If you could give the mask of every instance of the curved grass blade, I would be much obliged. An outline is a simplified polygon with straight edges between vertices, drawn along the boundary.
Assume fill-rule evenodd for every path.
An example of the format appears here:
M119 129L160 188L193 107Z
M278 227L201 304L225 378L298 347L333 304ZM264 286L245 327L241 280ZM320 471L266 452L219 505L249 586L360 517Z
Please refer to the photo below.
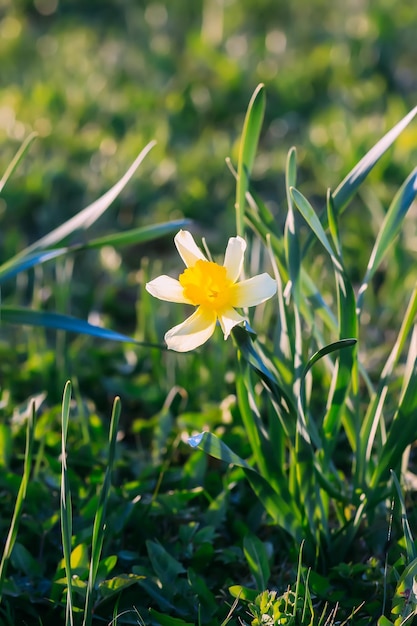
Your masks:
M404 499L401 487L395 472L391 470L391 475L398 497L401 509L401 518L408 562L414 561L417 557L417 552L413 536L411 530L407 515L407 508Z
M109 190L105 194L57 228L52 231L40 239L18 254L17 257L25 255L36 250L49 248L57 246L64 239L78 230L88 228L100 217L101 217L127 184L139 166L150 151L156 145L156 141L151 141L140 153L133 163L119 181Z
M0 604L1 601L7 568L14 545L17 537L18 529L24 503L26 498L27 488L29 482L32 463L35 422L36 417L35 406L35 402L32 402L27 421L26 436L26 442L24 462L23 475L19 488L8 533L6 539L0 564Z
M152 344L138 341L130 337L105 328L94 325L74 317L57 313L37 311L20 307L4 306L0 309L0 321L21 325L37 326L62 330L77 333L85 334L113 341L132 343L139 345L164 349L164 346L157 344Z
M326 355L339 350L349 347L353 346L357 343L357 339L351 338L342 339L332 343L322 348L312 355L305 367L303 371L302 377L305 378L308 372L315 363Z
M254 160L256 153L265 110L265 93L263 84L259 84L255 90L249 103L244 122L241 139L238 160L238 173L236 189L236 231L238 236L244 236L244 219L246 196L249 186L249 179L252 169Z
M188 442L192 447L197 448L218 459L230 464L243 468L246 476L252 488L266 510L276 523L287 531L296 541L301 540L303 533L301 523L301 516L299 512L295 507L294 499L291 498L285 485L282 485L282 493L279 493L269 484L270 483L245 461L231 450L224 442L210 432L204 432L189 438Z
M322 245L326 250L336 266L340 267L340 261L336 258L335 253L320 221L315 211L310 203L301 192L294 187L293 186L290 190L291 197L302 215Z
M336 212L340 212L348 203L369 173L378 161L417 114L417 105L399 122L385 135L374 146L359 162L344 179L337 188L333 194L333 199Z
M0 193L1 193L7 182L16 169L21 160L31 145L38 135L35 131L26 138L13 158L0 181Z
M71 397L71 382L67 381L63 394L61 414L62 418L61 449L61 480L60 503L61 525L61 533L64 561L67 583L67 592L66 615L65 626L73 626L74 622L73 613L73 592L71 562L72 524L72 511L71 494L67 466L67 436L69 420Z
M57 249L32 253L22 258L16 259L16 258L9 261L0 266L0 283L2 283L21 272L60 256L68 252L68 248L55 248Z
M0 266L0 283L15 276L19 273L37 265L44 263L59 256L84 250L85 249L94 249L103 247L107 245L119 246L146 243L174 232L193 223L188 219L181 219L172 221L130 230L121 233L117 233L94 239L84 244L80 244L49 250L30 253L26 256L22 257L18 256Z
M99 248L108 245L120 247L124 245L141 244L149 242L167 235L171 233L175 233L180 229L189 226L193 221L185 218L172 221L129 230L124 232L111 234L106 236L94 239L86 243L69 248L69 252L73 249L80 250L84 249Z
M384 219L383 223L379 232L369 260L365 276L358 293L357 308L359 312L362 307L364 295L369 283L387 251L394 239L398 234L404 219L409 209L417 194L417 169L416 167L403 184L395 196Z
M251 534L244 537L243 546L243 551L253 577L254 577L257 588L260 591L266 590L271 573L265 544L255 535Z
M405 345L417 313L417 285L413 291L399 331L394 345L382 371L377 389L372 396L360 430L359 445L356 462L356 485L363 485L365 477L366 468L370 466L370 461L373 447L378 427L383 424L383 409L388 390L389 381L393 371L398 362Z
M104 539L106 522L106 511L111 483L111 476L115 459L118 427L121 410L121 405L120 398L116 397L113 404L109 435L109 447L106 470L103 484L100 493L96 512L94 520L91 551L91 559L89 571L89 575L86 592L85 607L83 621L83 626L90 626L92 621L93 605L93 596Z
M417 326L414 326L412 337L410 343L409 352L405 369L402 389L398 407L394 415L387 437L377 461L370 485L376 493L378 490L378 483L382 476L386 478L390 470L396 470L399 466L404 452L408 445L414 442L416 430L415 423L415 417L417 414L417 396L416 392L417 376Z
M273 395L284 414L295 416L296 412L293 401L287 392L268 368L265 364L263 358L256 350L248 332L243 327L235 326L232 330L232 335L243 357L264 383Z
M287 156L286 169L286 191L288 210L285 226L284 242L287 265L291 282L291 290L298 308L300 291L300 277L301 261L299 240L296 230L295 221L294 200L290 190L296 187L296 148L291 148Z
M250 468L248 463L231 450L223 441L211 433L209 432L203 432L189 438L188 443L191 447L200 449L201 450L217 459L236 466L244 468Z

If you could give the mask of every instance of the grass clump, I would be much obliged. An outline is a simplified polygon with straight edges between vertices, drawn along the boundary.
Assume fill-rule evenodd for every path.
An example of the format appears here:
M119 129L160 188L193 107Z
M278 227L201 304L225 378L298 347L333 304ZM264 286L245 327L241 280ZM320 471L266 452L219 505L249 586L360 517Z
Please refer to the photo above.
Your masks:
M184 319L183 310L152 299L143 287L159 273L180 274L163 258L142 259L131 283L137 284L136 327L123 334L68 315L72 294L72 263L57 265L56 280L49 284L55 313L37 295L45 280L41 270L48 261L105 250L108 271L118 278L115 255L122 244L139 246L188 225L184 219L77 241L118 195L150 147L143 152L117 184L92 205L0 266L0 284L33 270L32 306L22 306L23 291L9 287L1 304L2 330L22 325L9 358L2 361L0 449L4 545L0 571L2 623L79 624L235 624L399 624L411 622L416 611L415 576L417 557L413 533L413 486L417 360L417 335L414 323L417 306L414 270L401 250L401 237L417 192L417 172L413 170L395 192L383 216L364 201L362 223L352 232L343 225L353 199L367 187L369 174L417 114L414 108L359 160L317 211L299 187L296 149L288 152L285 177L286 213L279 219L253 190L251 180L265 108L265 87L257 86L246 113L237 161L228 165L236 183L235 234L249 242L245 276L268 271L276 280L276 296L258 307L245 324L235 325L228 343L215 338L189 355L166 351L160 341L165 328ZM370 239L366 210L379 227L369 250L363 251L362 232ZM10 336L3 332L0 347L3 356L10 353ZM19 162L20 154L3 179L5 185ZM75 339L69 340L61 330L74 331ZM56 383L64 389L62 401Z

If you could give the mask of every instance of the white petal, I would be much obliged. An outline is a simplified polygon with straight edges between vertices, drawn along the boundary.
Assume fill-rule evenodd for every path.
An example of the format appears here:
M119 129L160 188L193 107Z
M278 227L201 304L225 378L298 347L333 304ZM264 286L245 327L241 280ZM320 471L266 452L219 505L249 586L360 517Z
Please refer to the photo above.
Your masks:
M231 301L232 307L247 307L254 306L263 302L272 297L276 292L277 288L276 281L270 277L267 273L264 273L238 283L233 286L233 295Z
M161 300L178 303L183 303L192 304L183 294L184 290L179 281L166 275L161 275L150 282L146 284L146 290L153 296Z
M221 327L224 334L224 338L227 339L233 327L245 320L246 319L239 314L233 309L230 309L225 312L219 316L219 322Z
M224 265L227 271L227 278L233 282L236 282L239 277L242 270L244 255L246 248L246 241L240 236L229 238L225 254Z
M174 238L174 242L181 257L187 267L193 267L198 260L207 260L204 255L198 247L189 231L180 230Z
M216 321L216 314L211 311L203 311L200 307L188 318L182 323L169 330L165 335L165 339L168 348L180 352L186 352L192 350L201 345L209 339L214 332Z

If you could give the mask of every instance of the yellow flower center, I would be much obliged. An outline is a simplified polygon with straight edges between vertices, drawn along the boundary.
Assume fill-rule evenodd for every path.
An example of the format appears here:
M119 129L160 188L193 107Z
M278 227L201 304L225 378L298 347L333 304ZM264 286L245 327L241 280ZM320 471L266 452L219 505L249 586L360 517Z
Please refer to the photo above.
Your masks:
M220 311L232 307L231 303L233 291L232 287L233 283L227 276L226 268L210 261L202 260L198 260L195 265L186 269L179 277L179 281L184 291L184 296L191 301L193 305L216 311Z

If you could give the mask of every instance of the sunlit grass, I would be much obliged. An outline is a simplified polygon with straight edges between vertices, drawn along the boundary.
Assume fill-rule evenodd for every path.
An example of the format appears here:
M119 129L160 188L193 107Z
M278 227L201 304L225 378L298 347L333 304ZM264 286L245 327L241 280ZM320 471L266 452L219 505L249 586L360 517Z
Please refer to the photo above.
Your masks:
M111 190L79 214L0 266L2 331L22 325L17 336L3 332L0 345L3 371L0 412L9 429L0 432L2 531L6 539L0 569L1 600L0 617L6 625L34 620L41 624L157 623L170 626L231 623L260 624L401 624L414 616L416 559L412 515L414 468L413 458L417 338L414 322L417 305L414 270L402 257L400 236L417 191L415 170L397 185L370 249L362 250L362 224L352 233L342 225L352 200L365 185L373 186L367 177L416 115L415 108L358 161L335 190L322 198L319 210L298 180L297 150L289 149L284 183L285 215L281 225L250 184L264 111L265 89L259 84L247 110L236 168L231 160L229 175L236 178L235 231L248 242L245 276L267 271L277 282L275 299L243 312L249 324L235 326L227 342L215 332L207 343L186 355L167 350L162 342L166 329L184 319L187 307L153 300L143 286L159 273L179 276L170 258L152 252L137 262L134 284L136 322L127 333L75 318L61 310L71 305L74 273L58 270L59 284L46 284L59 310L52 312L39 294L46 278L35 272L32 306L22 306L24 291L14 279L59 257L105 246L142 245L185 226L182 219L68 245L65 239L97 218L123 188L150 146ZM378 328L386 344L377 359L368 347L372 316L380 316ZM384 311L394 297L403 306L384 328ZM364 266L351 267L352 246L368 258ZM383 267L385 276L377 299L374 278ZM54 329L74 331L76 338L56 337ZM85 275L81 283L94 292L94 286ZM107 266L110 282L114 265ZM402 283L391 277L404 274Z

